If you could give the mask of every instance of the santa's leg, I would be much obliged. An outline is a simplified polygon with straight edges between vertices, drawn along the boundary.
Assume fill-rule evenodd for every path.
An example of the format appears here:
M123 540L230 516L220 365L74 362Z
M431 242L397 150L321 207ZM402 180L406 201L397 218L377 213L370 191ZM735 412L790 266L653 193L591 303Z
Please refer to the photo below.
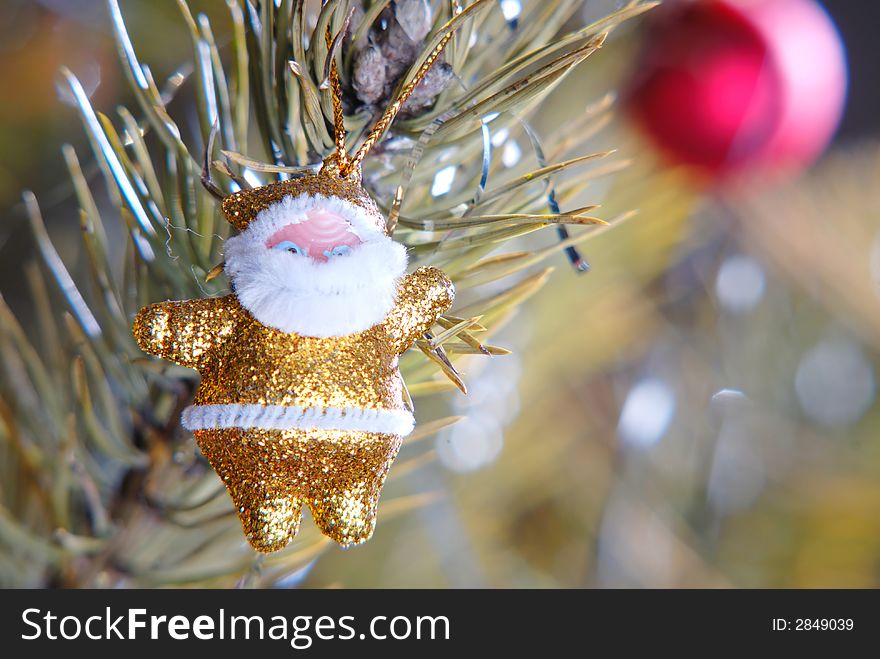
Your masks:
M232 498L246 537L255 550L268 553L284 548L298 531L302 515L301 500L296 481L286 477L285 469L280 469L279 443L275 437L265 437L268 431L234 429L194 431L194 435L202 452L223 481Z
M357 544L369 539L374 529L380 491L390 467L399 449L401 440L399 436L353 431L310 431L311 437L305 448L305 463L312 465L312 473L304 484L308 489L308 503L316 523L323 533L342 545Z

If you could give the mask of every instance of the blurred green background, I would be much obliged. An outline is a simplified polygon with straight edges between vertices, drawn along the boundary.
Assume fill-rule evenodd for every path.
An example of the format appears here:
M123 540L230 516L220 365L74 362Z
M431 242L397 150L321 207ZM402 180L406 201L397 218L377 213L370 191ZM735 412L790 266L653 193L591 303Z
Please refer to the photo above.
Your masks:
M389 484L386 498L413 490L438 492L429 503L380 523L372 542L351 550L331 548L287 585L395 586L874 587L880 585L880 415L876 385L880 336L880 150L872 140L880 128L871 24L845 0L826 3L844 35L850 59L851 97L838 138L827 156L805 177L770 190L743 186L720 197L691 190L686 176L663 166L621 119L595 139L597 146L618 148L635 163L611 183L590 189L589 200L604 202L603 217L635 207L640 214L587 243L592 272L577 276L560 255L551 283L492 340L513 350L513 355L462 363L471 395L453 399L451 412L468 418L433 438L434 449ZM23 188L35 191L60 254L74 273L80 261L76 208L58 147L65 142L89 152L78 117L55 87L58 66L67 65L85 82L98 109L129 101L109 33L104 4L97 0L0 0L0 291L26 324L33 321L21 269L35 254L19 199ZM189 59L190 42L173 0L121 3L140 58L163 80ZM585 107L621 85L640 39L637 25L618 34L600 54L556 92L557 108ZM213 17L222 44L223 3L200 0L189 4ZM182 108L193 103L185 86L175 103ZM558 120L551 111L536 121L539 129ZM585 18L604 4L585 2Z

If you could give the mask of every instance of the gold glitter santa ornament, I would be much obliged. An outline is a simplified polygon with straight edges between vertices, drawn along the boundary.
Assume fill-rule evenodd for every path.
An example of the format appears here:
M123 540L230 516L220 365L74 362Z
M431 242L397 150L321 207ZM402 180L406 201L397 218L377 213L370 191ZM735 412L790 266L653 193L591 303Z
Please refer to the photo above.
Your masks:
M134 320L133 334L145 352L199 371L202 378L192 405L183 411L182 422L225 484L235 504L247 539L256 550L267 553L283 548L297 532L305 504L322 532L343 546L366 541L374 530L380 488L405 436L413 430L414 419L404 400L398 357L423 335L453 302L454 288L444 273L431 267L406 274L406 249L387 234L385 218L361 185L359 164L448 42L447 35L380 119L357 153L349 157L345 150L338 77L334 63L331 72L337 149L317 174L235 193L223 199L222 212L239 233L226 241L224 266L233 292L225 297L165 302L144 307Z

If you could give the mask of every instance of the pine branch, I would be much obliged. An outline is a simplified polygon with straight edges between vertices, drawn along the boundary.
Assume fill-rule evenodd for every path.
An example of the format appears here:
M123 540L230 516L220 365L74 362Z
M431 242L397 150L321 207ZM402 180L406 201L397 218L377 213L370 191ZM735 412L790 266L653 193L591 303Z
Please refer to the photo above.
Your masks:
M327 542L307 526L290 548L255 564L221 484L178 425L179 411L190 401L196 374L143 357L135 347L129 325L138 306L151 301L223 294L227 287L217 268L229 227L218 211L216 196L315 170L333 147L325 30L339 34L351 8L355 10L340 48L351 147L440 37L451 16L446 2L435 13L423 2L328 2L316 16L300 1L227 0L232 39L219 44L205 15L193 16L184 0L177 2L192 41L192 72L161 83L139 59L116 0L107 0L115 41L136 108L118 108L113 116L96 111L73 73L65 72L101 175L89 182L72 147L62 149L80 208L79 220L88 276L74 280L54 249L33 195L25 197L43 267L27 270L41 335L29 336L0 298L0 351L2 358L0 421L0 586L127 586L272 584L300 570L323 551ZM575 130L544 136L557 162L544 167L529 157L507 166L491 154L509 142L530 143L525 122L574 67L589 59L615 26L654 5L635 1L598 23L559 36L580 1L527 2L516 28L506 23L496 2L478 1L454 21L458 29L438 75L364 164L364 183L385 212L400 218L395 237L411 248L414 265L443 264L463 295L438 332L403 359L404 375L414 398L448 387L438 380L438 366L464 388L454 364L466 357L504 354L506 349L481 343L473 334L495 329L546 283L548 270L532 270L539 262L595 235L593 207L556 212L547 205L550 192L564 208L590 177L612 174L623 165L611 152L583 155L586 143L608 121L609 103L584 116ZM510 240L563 223L579 228L566 243L535 251L498 252ZM182 85L194 87L196 134L169 107ZM421 498L403 498L383 503L383 520L425 503ZM370 67L381 70L387 84L367 94L361 82ZM124 244L112 244L104 227L115 221L125 228ZM92 194L96 184L107 188L112 208L100 208ZM574 183L555 185L569 167L588 167ZM410 441L418 441L452 420L425 423ZM454 174L447 191L438 182L441 168Z

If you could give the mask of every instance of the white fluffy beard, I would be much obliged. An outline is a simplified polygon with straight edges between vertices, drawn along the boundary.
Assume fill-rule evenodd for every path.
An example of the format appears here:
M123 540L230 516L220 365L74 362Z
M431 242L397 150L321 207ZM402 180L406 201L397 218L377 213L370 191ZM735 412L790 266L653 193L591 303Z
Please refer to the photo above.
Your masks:
M284 332L323 338L346 335L363 331L383 321L394 304L398 279L404 274L407 263L406 249L402 245L385 236L376 236L356 247L347 255L320 262L295 254L266 247L263 239L246 231L225 242L225 271L240 302L259 322Z

